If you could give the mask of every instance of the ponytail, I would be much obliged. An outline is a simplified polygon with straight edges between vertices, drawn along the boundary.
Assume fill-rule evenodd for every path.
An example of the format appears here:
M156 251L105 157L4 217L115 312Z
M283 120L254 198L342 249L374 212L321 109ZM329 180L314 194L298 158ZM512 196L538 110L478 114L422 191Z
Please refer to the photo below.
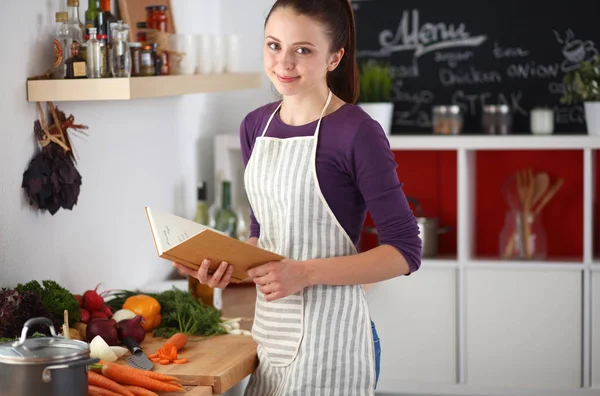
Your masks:
M359 94L359 77L358 64L356 58L356 34L354 12L349 0L277 0L267 15L266 24L272 12L278 8L290 7L300 14L314 18L323 23L331 40L331 51L335 52L344 49L344 53L340 63L334 71L327 73L327 84L333 93L347 103L356 104Z
M328 74L327 79L328 85L332 92L343 100L348 103L354 104L358 101L360 87L358 66L356 56L356 33L354 13L349 0L341 0L345 11L346 24L345 43L341 45L344 49L344 54L340 63L336 69Z

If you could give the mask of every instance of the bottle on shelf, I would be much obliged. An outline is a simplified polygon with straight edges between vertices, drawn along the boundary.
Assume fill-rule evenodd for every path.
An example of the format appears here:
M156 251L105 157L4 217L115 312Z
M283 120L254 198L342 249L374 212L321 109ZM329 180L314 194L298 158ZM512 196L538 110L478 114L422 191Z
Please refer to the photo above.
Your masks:
M53 74L54 78L61 79L65 79L65 63L71 50L72 41L67 23L68 19L68 12L57 12L55 15L56 26L55 27L53 41L53 54L54 58L53 69Z
M221 201L221 206L216 210L214 222L215 222L214 228L225 233L231 237L237 239L237 228L238 216L231 206L231 182L227 180L222 182Z
M201 301L206 305L211 306L218 310L222 310L222 290L201 284L195 277L188 276L188 287L189 291L195 299ZM202 182L197 189L197 209L194 221L200 224L207 225L209 221L208 214L208 206L206 200L206 183Z
M79 0L68 0L67 3L68 19L67 24L69 28L69 32L73 41L76 41L80 44L82 44L84 39L83 39L85 32L85 25L81 22L79 14Z
M79 48L80 46L79 42L76 41L72 43L71 50L71 56L66 62L66 73L65 78L70 79L74 79L87 78L87 71L86 62L84 58L79 54Z
M109 50L109 62L112 76L117 78L119 77L123 77L127 78L131 76L131 54L128 41L129 29L128 25L122 23L122 20L109 25L113 35Z
M88 8L85 13L85 19L86 35L90 35L90 28L96 28L96 35L105 34L103 25L104 23L103 14L100 5L99 0L88 0Z
M111 24L118 22L117 17L112 14L111 9L111 0L100 0L100 6L102 17L103 28L103 32L107 35L107 40L110 44L112 41L112 32L110 28ZM127 42L129 40L126 38Z
M100 41L96 38L96 28L92 27L89 29L90 35L89 39L86 44L87 50L86 49L87 59L87 70L88 78L102 78L102 72L103 54Z

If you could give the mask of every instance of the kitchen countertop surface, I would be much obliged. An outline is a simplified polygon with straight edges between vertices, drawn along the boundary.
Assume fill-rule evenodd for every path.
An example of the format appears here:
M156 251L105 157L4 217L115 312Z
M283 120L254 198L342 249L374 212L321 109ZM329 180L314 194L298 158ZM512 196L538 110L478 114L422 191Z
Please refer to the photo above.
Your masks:
M181 379L185 386L187 396L205 396L220 395L232 388L254 371L258 363L256 351L256 344L251 336L239 335L221 335L203 339L202 337L189 337L186 346L179 353L179 357L189 359L187 364L172 364L166 365L154 364L154 371L174 376ZM145 355L151 355L164 345L166 338L156 338L148 335L141 345ZM181 393L164 393L160 396L181 396ZM119 359L119 364L127 364L123 359Z

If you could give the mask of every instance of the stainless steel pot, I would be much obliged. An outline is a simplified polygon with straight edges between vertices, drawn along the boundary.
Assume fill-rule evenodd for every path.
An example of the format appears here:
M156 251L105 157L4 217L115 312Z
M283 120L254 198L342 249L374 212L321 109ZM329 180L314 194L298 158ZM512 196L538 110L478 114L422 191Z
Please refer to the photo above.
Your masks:
M434 217L422 217L422 210L419 201L412 197L407 197L407 200L415 207L414 211L420 234L419 233L422 243L422 257L427 258L436 257L438 254L438 249L439 235L450 231L453 228L449 226L440 227L438 218ZM368 227L364 230L372 234L377 234L377 230L373 227Z
M32 318L25 323L18 341L0 344L0 394L7 396L86 396L88 392L88 365L97 363L99 359L91 359L89 345L82 341L66 339L58 335L51 321L46 318ZM46 324L50 329L51 337L32 338L26 339L29 328L35 324Z

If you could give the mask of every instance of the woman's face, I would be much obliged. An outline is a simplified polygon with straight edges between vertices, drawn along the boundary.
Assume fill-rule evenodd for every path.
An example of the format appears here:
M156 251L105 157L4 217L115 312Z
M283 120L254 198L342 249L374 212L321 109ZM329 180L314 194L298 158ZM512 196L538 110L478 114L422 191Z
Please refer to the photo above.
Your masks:
M265 72L281 95L292 95L309 91L326 86L326 76L328 71L332 71L339 63L343 54L343 49L335 53L330 53L330 40L326 35L322 25L306 16L297 14L291 8L279 8L271 13L265 28L264 57L264 64Z

